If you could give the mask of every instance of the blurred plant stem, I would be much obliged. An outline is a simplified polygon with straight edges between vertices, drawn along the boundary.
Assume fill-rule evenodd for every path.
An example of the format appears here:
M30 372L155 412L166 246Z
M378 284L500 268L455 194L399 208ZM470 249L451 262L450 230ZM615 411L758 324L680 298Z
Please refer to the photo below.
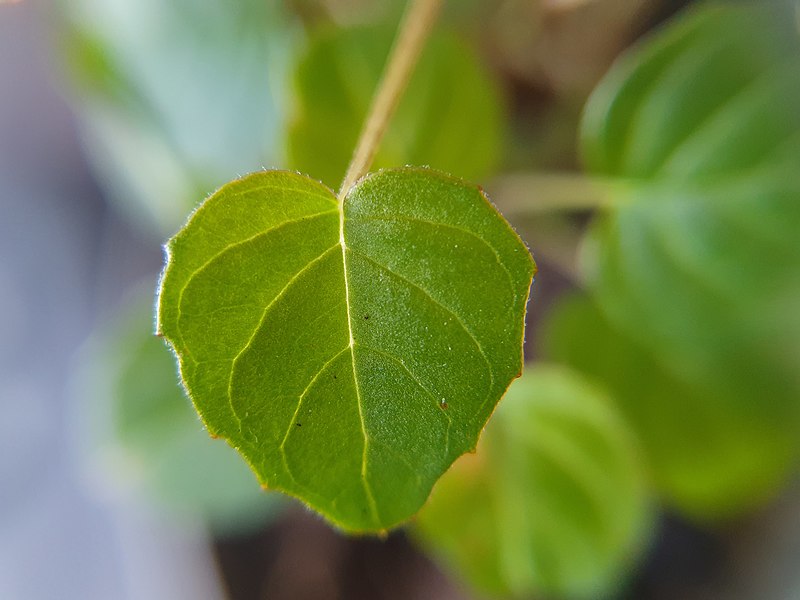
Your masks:
M443 0L414 0L409 6L388 59L385 72L379 84L351 161L338 195L340 202L356 181L368 172L385 130L411 75L441 6Z
M619 205L626 195L618 193L621 182L589 176L576 172L574 173L524 173L504 175L494 179L488 187L491 197L503 214L511 218L522 218L545 214L572 212L583 212L597 210Z
M494 179L487 187L489 196L503 214L525 233L523 237L536 242L528 244L536 249L535 257L544 259L576 284L581 286L582 280L579 265L579 250L584 232L584 221L571 218L577 215L586 216L593 212L619 205L627 195L620 193L621 181L596 178L577 172L565 173L521 173L505 175Z

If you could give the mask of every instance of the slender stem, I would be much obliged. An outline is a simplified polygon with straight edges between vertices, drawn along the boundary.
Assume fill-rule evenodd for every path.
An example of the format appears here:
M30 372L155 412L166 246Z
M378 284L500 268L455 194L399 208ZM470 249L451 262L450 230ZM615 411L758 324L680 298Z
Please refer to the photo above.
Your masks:
M412 0L404 17L385 69L382 79L379 84L352 158L338 195L340 203L357 180L368 172L383 134L405 88L441 6L443 0Z
M535 257L542 258L576 283L581 285L581 273L579 267L579 247L583 238L583 228L565 218L570 212L608 209L628 201L629 196L625 191L625 183L618 180L597 178L580 173L520 173L501 176L493 180L487 187L489 195L503 214L530 237Z
M526 173L502 176L494 180L487 188L490 196L501 211L508 216L532 216L547 213L601 209L620 204L626 201L626 194L620 192L623 184L617 181L600 179L577 173Z

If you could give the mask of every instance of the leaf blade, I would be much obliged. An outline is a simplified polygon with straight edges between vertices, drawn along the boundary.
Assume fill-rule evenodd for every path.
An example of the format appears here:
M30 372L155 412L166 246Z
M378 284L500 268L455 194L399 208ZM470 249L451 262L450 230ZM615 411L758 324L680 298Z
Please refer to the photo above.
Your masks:
M527 249L478 188L426 169L407 168L374 173L361 180L339 205L330 190L300 175L276 171L252 175L221 189L201 207L170 245L170 259L161 286L159 328L176 348L186 386L210 430L228 439L246 458L264 484L300 498L344 529L375 532L406 520L423 503L435 481L456 457L475 446L480 431L508 384L520 371L523 317L534 266Z

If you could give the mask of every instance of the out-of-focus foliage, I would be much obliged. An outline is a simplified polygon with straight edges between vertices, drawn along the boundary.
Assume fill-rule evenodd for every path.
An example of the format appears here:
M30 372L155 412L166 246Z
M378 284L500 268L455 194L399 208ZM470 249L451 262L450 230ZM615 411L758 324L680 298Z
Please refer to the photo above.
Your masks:
M322 23L342 27L349 27L379 23L398 23L408 3L406 0L290 0L292 8L311 26L317 26ZM480 20L479 9L485 8L485 0L460 0L456 2L444 2L439 22L473 25Z
M589 287L610 319L658 355L670 367L705 378L717 376L713 384L737 394L747 392L761 406L760 397L769 397L771 407L796 406L800 388L800 250L797 233L800 227L800 41L788 13L763 7L709 7L689 14L618 65L593 96L586 113L583 148L592 171L625 180L625 189L616 188L616 208L595 221L583 256Z
M592 202L573 202L543 218L539 209L583 190L601 190L610 200L588 225L578 285L586 283L580 298L558 298L542 330L528 332L547 356L581 372L535 367L499 406L480 452L455 464L420 516L420 537L460 577L487 591L554 596L589 595L612 589L643 545L648 491L693 518L709 520L739 516L769 500L796 468L800 428L800 70L797 0L697 3L626 52L596 90L587 108L577 148L578 106L617 50L628 44L667 3L638 0L462 0L448 3L380 152L377 167L422 162L479 181L502 171L575 167L577 150L583 153L592 184L571 186L569 177L550 177L564 188L515 188L514 209L551 233L558 224L553 265L570 264L587 222L570 211ZM178 3L78 0L61 3L70 19L65 44L80 92L84 132L91 155L129 212L164 239L214 186L260 166L294 167L337 187L372 97L404 0L315 0ZM141 317L141 338L120 333L131 355L95 361L94 377L131 380L124 395L106 381L105 400L128 397L130 420L106 427L105 456L123 456L149 488L161 488L178 503L195 489L160 465L164 448L184 447L166 440L173 409L180 436L200 425L171 400L177 392L169 358L149 335L151 323ZM290 43L301 22L305 27L305 51ZM651 475L652 489L642 490L641 469ZM534 255L548 241L530 237ZM157 378L137 377L140 368L160 374ZM193 466L218 460L196 456ZM613 451L595 451L599 439Z
M497 85L481 65L470 47L454 35L437 33L428 41L407 89L388 128L373 165L374 169L404 165L425 165L464 178L478 180L492 172L500 158L503 129L503 107ZM288 138L288 158L290 166L336 189L343 178L389 52L394 33L389 27L337 29L315 34L295 73L296 107Z
M607 319L655 360L661 369L690 388L691 405L700 413L728 412L715 427L730 419L739 425L724 434L730 439L750 421L754 435L743 435L753 456L773 456L761 469L740 458L736 472L719 465L719 472L693 494L688 487L679 493L687 508L709 513L749 505L790 461L790 442L800 430L800 206L800 41L786 6L707 6L689 12L620 61L594 94L588 105L583 130L583 147L589 167L596 173L623 180L612 188L614 207L593 222L582 257L589 288ZM748 473L753 499L742 496L748 481L735 479ZM679 453L679 429L673 443Z
M122 207L145 227L154 228L162 236L173 232L199 200L236 174L279 163L278 141L283 123L280 86L289 58L290 39L293 29L280 2L273 0L244 0L232 3L219 0L192 1L65 0L66 25L62 41L77 90L84 135L92 161Z
M700 518L723 518L752 507L770 496L784 480L797 452L796 424L782 421L770 408L768 397L760 408L739 403L712 385L688 381L664 367L648 349L614 328L587 297L575 297L561 302L542 329L539 338L548 358L573 366L605 386L643 444L655 485L668 503Z
M210 438L180 386L173 357L163 341L152 333L152 297L148 289L115 318L113 325L98 333L84 354L81 365L82 381L80 387L83 442L91 466L98 468L116 488L129 490L162 506L181 520L206 522L219 531L241 530L262 524L276 515L281 504L279 496L263 492L255 476L234 450L223 441Z
M477 453L461 458L442 479L418 517L417 532L424 545L483 593L524 598L539 594L548 597L600 598L614 589L644 546L649 530L649 512L643 467L636 441L601 390L570 370L548 365L533 366L510 388L485 431Z

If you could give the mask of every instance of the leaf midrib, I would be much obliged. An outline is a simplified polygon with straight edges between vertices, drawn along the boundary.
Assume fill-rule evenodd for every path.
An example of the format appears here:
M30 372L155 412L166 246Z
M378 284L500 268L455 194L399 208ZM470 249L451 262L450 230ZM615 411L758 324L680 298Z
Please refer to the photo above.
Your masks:
M377 525L381 523L372 489L367 478L367 461L369 441L364 414L362 397L355 365L354 341L351 312L349 275L347 265L347 249L344 232L345 217L344 212L344 203L346 199L346 194L342 194L337 205L339 216L339 244L341 248L346 310L352 371L358 412L363 439L363 446L361 466L361 479L372 517Z
M351 249L349 251L360 256L378 268L400 281L418 291L432 304L451 316L475 346L483 361L486 365L489 376L489 385L487 388L487 393L478 411L478 415L482 411L486 403L491 396L495 381L494 376L494 371L482 345L475 335L466 325L458 314L438 300L426 289L417 283L377 261L376 261L363 252Z

